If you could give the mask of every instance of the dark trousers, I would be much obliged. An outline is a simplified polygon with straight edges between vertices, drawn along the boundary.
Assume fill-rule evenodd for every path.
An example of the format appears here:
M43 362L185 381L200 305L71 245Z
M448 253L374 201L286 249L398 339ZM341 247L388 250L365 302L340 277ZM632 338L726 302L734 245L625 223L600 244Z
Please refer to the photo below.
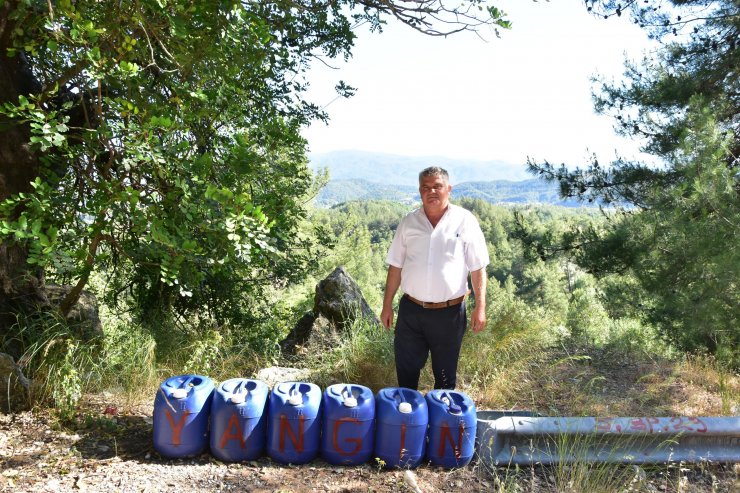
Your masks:
M395 360L398 383L400 387L418 389L420 373L426 362L429 353L431 353L433 374L435 379L435 389L455 389L457 366L464 333L467 325L466 318L465 303L441 309L432 309L424 308L409 300L404 296L400 301L394 339Z

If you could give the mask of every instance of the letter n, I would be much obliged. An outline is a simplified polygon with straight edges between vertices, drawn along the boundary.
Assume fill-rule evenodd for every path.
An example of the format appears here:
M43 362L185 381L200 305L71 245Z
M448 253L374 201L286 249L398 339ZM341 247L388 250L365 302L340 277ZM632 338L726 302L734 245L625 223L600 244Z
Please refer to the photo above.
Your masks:
M455 458L458 459L461 457L461 449L464 432L464 422L461 421L458 429L458 441L456 445L449 426L446 422L442 424L440 434L440 443L438 451L438 456L443 458L446 444L447 440L452 447L454 452Z
M304 446L304 426L305 416L299 416L298 423L298 438L295 434L290 426L290 422L284 414L280 414L279 441L279 449L282 454L285 450L285 435L287 433L297 452L302 454Z

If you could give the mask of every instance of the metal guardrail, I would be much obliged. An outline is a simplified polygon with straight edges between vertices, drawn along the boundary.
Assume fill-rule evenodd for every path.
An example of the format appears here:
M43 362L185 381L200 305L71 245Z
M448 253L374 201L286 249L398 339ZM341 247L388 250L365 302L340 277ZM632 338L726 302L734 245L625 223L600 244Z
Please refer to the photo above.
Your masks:
M479 411L478 415L476 449L479 460L492 465L518 464L516 465L571 463L578 461L640 464L671 462L740 462L740 417L540 417L528 412Z

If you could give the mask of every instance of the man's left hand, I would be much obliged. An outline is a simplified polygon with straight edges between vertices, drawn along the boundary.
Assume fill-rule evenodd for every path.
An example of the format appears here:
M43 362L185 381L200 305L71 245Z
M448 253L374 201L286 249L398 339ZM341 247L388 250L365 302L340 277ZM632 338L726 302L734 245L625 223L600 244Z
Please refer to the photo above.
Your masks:
M485 307L476 305L474 309L471 317L471 321L472 329L474 333L478 333L485 329L486 323L486 318Z

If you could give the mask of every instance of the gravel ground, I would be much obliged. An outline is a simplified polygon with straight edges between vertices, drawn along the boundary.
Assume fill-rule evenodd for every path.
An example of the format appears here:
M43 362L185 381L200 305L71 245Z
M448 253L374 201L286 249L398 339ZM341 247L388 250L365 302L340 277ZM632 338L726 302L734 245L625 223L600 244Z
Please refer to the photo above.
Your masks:
M0 492L175 492L179 493L209 491L283 492L477 492L507 491L536 492L584 491L563 484L555 471L542 469L504 470L487 470L475 464L456 470L446 470L425 465L413 471L387 471L368 465L353 467L336 467L319 460L303 466L285 466L273 462L267 457L247 463L225 464L205 454L189 460L169 460L161 458L152 448L151 411L146 405L123 410L98 398L88 402L75 421L74 426L60 427L57 420L45 409L0 417ZM740 466L664 466L652 470L633 468L631 475L635 478L628 490L656 493L679 491L683 493L699 492L740 493Z

